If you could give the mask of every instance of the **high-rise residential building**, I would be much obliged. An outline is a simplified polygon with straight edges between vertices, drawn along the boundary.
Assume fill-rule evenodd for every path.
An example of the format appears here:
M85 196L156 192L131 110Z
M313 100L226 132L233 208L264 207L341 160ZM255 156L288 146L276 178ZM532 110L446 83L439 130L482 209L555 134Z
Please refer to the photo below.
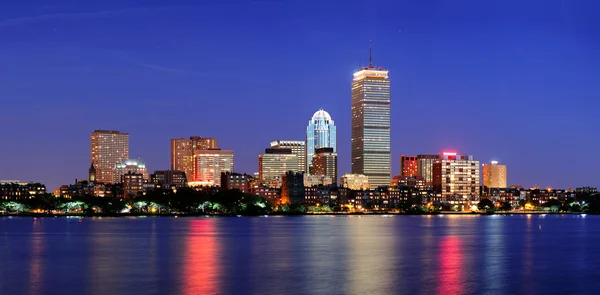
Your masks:
M399 175L403 176L412 177L417 176L418 167L417 162L417 157L415 156L409 156L401 155L400 164L400 170L401 174Z
M298 166L298 157L292 153L292 150L288 148L266 148L264 154L259 154L258 160L259 162L259 179L266 183L274 179L279 178L288 171L297 172Z
M336 152L333 150L335 149L328 147L321 148L315 149L315 153L312 159L312 164L311 173L323 175L327 176L331 178L334 184L337 184L338 173L337 164L337 159L338 157Z
M96 171L96 181L104 183L113 183L114 179L114 170L115 164L129 158L129 134L111 130L95 130L90 137L90 151L91 163L94 167Z
M226 172L234 172L234 152L231 150L224 150L217 148L215 149L202 149L194 151L194 172L193 181L189 185L196 186L220 186L221 182L221 173Z
M352 121L351 125L352 143L352 173L367 175L373 187L390 185L391 175L390 130L390 81L388 77L388 71L381 68L372 66L371 56L369 66L362 68L355 72L352 84Z
M305 158L306 160L306 143L303 141L279 140L277 140L270 143L271 148L291 149L292 154L296 155L298 159L298 165L297 172L308 172L306 163Z
M156 170L151 176L151 183L155 184L157 187L165 189L172 188L181 188L187 186L187 178L185 172L181 171L173 170Z
M439 155L439 159L433 164L433 183L434 191L445 197L451 196L461 198L478 198L479 194L480 178L479 161L474 160L474 157L470 155L458 155L452 152L445 152Z
M439 155L417 155L417 176L421 176L424 180L427 185L433 185L433 164L439 159Z
M185 171L188 182L193 181L195 161L194 160L194 152L198 150L218 149L218 141L214 138L206 138L197 136L193 136L188 139L182 138L171 140L171 170Z
M483 164L482 171L483 185L489 189L494 188L507 188L507 168L505 165L501 165L496 161L491 161L490 164Z
M139 159L124 159L118 163L115 164L114 169L114 176L113 183L120 183L122 179L122 176L128 173L134 173L141 174L144 180L149 180L149 176L147 171L146 166L142 159L138 158Z
M306 142L306 150L305 165L307 169L306 172L314 173L310 169L312 162L312 158L315 153L315 150L319 148L332 148L333 152L337 152L336 141L337 143L336 134L336 127L328 112L321 109L315 113L309 122L307 129Z
M346 174L341 177L340 181L341 185L343 188L347 188L351 190L368 190L372 187L371 186L368 176L357 174Z

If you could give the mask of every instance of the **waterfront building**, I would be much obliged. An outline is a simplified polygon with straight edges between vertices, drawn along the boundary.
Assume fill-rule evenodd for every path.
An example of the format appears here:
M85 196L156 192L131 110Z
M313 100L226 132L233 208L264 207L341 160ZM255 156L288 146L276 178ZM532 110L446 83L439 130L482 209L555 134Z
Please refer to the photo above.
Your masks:
M17 180L0 180L0 199L10 200L17 199L21 199L34 197L39 195L46 194L46 186L43 184L35 182L25 182Z
M298 164L296 171L301 172L308 172L306 162L306 152L307 154L306 143L303 141L281 140L277 140L270 143L271 148L290 149L292 154L296 155Z
M306 149L305 164L304 164L307 170L302 171L313 173L310 169L312 165L312 159L316 149L323 148L332 148L333 152L337 152L336 126L329 113L321 109L314 114L309 122L306 135Z
M453 197L459 199L477 200L479 198L480 178L479 161L476 161L472 155L457 155L457 153L447 152L440 154L439 159L433 164L433 181L434 191L441 194L444 197Z
M340 182L342 187L347 188L351 190L369 190L371 187L369 179L369 177L364 175L358 174L346 174L341 177Z
M337 166L337 154L333 148L325 147L316 149L312 161L311 174L318 174L328 176L332 180L334 184L337 184L338 173Z
M238 190L244 193L250 193L250 182L252 177L246 174L242 174L229 172L225 172L221 174L221 188L224 190Z
M259 179L269 186L269 182L280 177L288 171L297 172L298 166L298 160L297 155L293 154L291 149L287 148L266 148L264 154L259 154L258 158L259 166Z
M143 191L144 178L141 173L132 172L128 172L122 176L121 181L120 181L122 185L123 191L125 197L130 198L135 197L139 193Z
M406 176L398 175L393 178L391 185L393 187L406 186L416 188L420 190L424 190L428 189L428 187L423 177L419 176Z
M218 149L218 140L215 138L206 138L198 136L193 136L188 139L184 138L174 139L171 140L171 170L181 171L185 172L188 182L193 182L194 170L195 165L194 152L200 150Z
M433 164L439 159L439 155L427 155L421 154L423 155L417 155L417 176L422 177L425 181L426 185L433 185Z
M214 149L202 149L194 151L194 172L193 181L189 183L192 186L220 186L221 182L221 173L226 172L234 172L234 152L231 150L223 150L219 148Z
M418 168L417 161L417 157L415 156L409 156L401 155L400 164L400 170L401 174L399 175L403 176L412 177L417 176Z
M97 182L108 183L113 183L115 179L114 174L114 170L115 164L129 158L129 135L130 134L112 130L96 130L90 134L90 153L91 163L96 170L95 177Z
M496 161L491 161L490 164L483 164L482 170L483 186L488 189L495 188L507 188L507 168L505 165L501 165Z
M137 159L124 159L115 164L114 169L114 178L112 183L120 183L122 176L130 172L133 173L137 173L142 175L144 180L149 180L149 176L145 164L140 157Z
M187 186L187 177L184 171L170 170L156 170L151 176L151 181L156 187L161 188L182 188Z
M286 204L293 204L302 203L304 199L304 178L302 172L297 172L289 171L282 175L281 198L281 203Z
M372 65L371 55L369 66L362 68L355 72L352 84L352 103L351 137L352 147L351 151L352 167L352 173L366 175L369 179L372 187L389 185L391 177L390 132L390 81L388 77L388 71Z

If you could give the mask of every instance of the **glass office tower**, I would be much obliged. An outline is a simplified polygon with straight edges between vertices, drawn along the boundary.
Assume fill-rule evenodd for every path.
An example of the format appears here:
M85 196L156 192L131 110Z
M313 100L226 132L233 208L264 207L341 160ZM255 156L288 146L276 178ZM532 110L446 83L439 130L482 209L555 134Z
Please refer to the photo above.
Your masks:
M321 109L314 114L307 127L306 148L306 163L307 171L311 173L310 167L312 166L312 159L315 153L315 150L321 148L333 148L333 153L337 152L336 143L336 127L328 112Z

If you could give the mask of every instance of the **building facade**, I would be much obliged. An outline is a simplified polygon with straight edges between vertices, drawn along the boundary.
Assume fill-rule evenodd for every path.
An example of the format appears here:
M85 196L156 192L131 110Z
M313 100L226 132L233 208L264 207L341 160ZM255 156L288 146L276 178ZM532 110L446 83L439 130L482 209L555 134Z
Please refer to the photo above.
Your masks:
M340 180L340 184L343 188L347 188L351 190L369 190L371 187L369 179L369 177L364 175L358 174L346 174L342 176Z
M400 168L401 176L412 177L417 176L418 168L417 161L417 157L415 156L409 156L401 155L400 164Z
M250 182L252 177L246 174L233 173L229 172L221 173L221 188L224 190L238 190L244 193L250 193Z
M292 153L292 150L288 148L266 148L264 154L259 154L258 160L259 168L259 178L267 185L271 186L271 181L280 177L289 171L298 172L298 159L296 155Z
M133 173L137 173L142 175L144 180L149 180L149 176L145 164L140 157L137 159L124 159L118 163L115 164L114 169L114 176L113 183L120 183L122 176L130 172Z
M480 180L479 161L474 160L473 156L469 155L458 155L455 153L444 153L440 154L440 159L435 162L433 166L433 183L434 191L445 197L453 197L469 199L475 199L479 198Z
M139 193L143 191L143 187L144 181L143 175L139 173L128 172L122 176L121 181L120 181L122 185L123 191L125 197L135 197Z
M46 193L46 187L44 184L33 182L24 182L17 180L2 180L0 183L0 198L5 200L18 199L28 198L38 196Z
M304 184L304 178L302 172L296 172L288 171L282 176L281 199L281 203L287 204L292 203L292 204L301 203L304 201L304 191L305 193Z
M505 165L501 165L496 161L491 161L490 164L483 164L482 168L482 172L483 186L489 189L494 188L507 188L507 168Z
M317 174L304 174L304 186L306 187L321 186L328 186L334 183L331 177L325 175Z
M306 152L307 154L306 143L303 141L279 140L270 143L271 147L272 148L287 149L291 149L292 154L296 155L298 164L296 171L301 172L308 172L306 164Z
M368 176L372 187L389 185L391 178L390 129L390 81L388 77L388 71L378 67L374 67L370 65L355 72L352 84L352 106L351 111L352 115L351 126L352 148L351 153L353 174L360 174Z
M224 150L216 148L218 149L202 149L194 151L194 173L193 180L189 185L196 186L220 186L221 182L221 173L226 172L234 172L234 152L231 150Z
M329 113L321 109L315 113L309 122L306 135L306 148L305 165L307 170L303 171L313 173L310 169L312 165L312 159L316 149L323 148L332 148L333 152L337 152L336 126Z
M439 159L439 155L417 155L417 176L422 177L427 185L433 185L433 164Z
M165 189L172 188L176 188L174 189L185 187L187 186L187 177L184 171L170 170L156 170L151 176L151 181L156 187Z
M218 149L218 141L214 138L206 138L197 136L193 136L188 139L182 138L171 140L171 170L182 171L186 173L187 181L193 181L195 161L194 158L194 152L198 150Z
M333 183L337 184L338 175L337 158L337 154L333 148L325 147L316 149L312 161L311 174L317 174L324 175L332 179Z
M95 177L97 182L108 183L113 183L115 179L114 176L114 170L115 164L129 158L129 135L130 134L112 130L95 130L90 137L90 151L91 163L95 169L96 174Z

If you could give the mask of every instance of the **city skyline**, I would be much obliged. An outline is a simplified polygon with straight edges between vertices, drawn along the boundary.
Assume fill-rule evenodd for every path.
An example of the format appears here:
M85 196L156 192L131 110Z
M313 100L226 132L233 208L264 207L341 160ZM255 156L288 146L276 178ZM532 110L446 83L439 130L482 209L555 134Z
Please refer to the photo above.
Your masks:
M353 71L367 63L368 40L373 39L374 59L390 70L394 87L391 124L392 175L397 175L400 155L436 154L447 149L473 155L481 162L499 161L510 168L509 184L562 188L599 185L600 179L594 169L600 162L592 156L597 140L592 136L589 143L579 144L580 140L594 133L600 121L595 114L599 86L593 83L598 67L597 20L585 11L594 11L594 5L545 1L543 14L536 4L506 1L501 8L489 3L459 3L432 12L425 3L398 3L386 1L380 5L369 7L367 13L380 16L374 20L348 16L366 13L360 2L348 5L349 14L339 14L339 5L324 3L315 15L313 2L290 5L259 3L189 7L133 7L133 11L114 4L91 4L29 10L22 7L9 7L0 14L0 31L9 41L0 50L3 108L3 135L13 141L0 147L0 179L39 181L53 187L87 177L89 159L87 135L92 130L103 128L131 133L130 155L143 158L150 172L169 168L169 139L197 135L219 138L223 145L236 152L236 171L249 172L256 171L256 157L269 141L280 138L303 140L307 115L323 107L336 119L340 175L350 171L349 85ZM566 9L577 12L578 24L560 12ZM250 132L240 126L248 124L261 127L260 132ZM475 18L472 7L486 8ZM308 27L298 26L301 18L308 18ZM266 25L262 19L269 18L278 25ZM214 12L228 9L227 16Z

